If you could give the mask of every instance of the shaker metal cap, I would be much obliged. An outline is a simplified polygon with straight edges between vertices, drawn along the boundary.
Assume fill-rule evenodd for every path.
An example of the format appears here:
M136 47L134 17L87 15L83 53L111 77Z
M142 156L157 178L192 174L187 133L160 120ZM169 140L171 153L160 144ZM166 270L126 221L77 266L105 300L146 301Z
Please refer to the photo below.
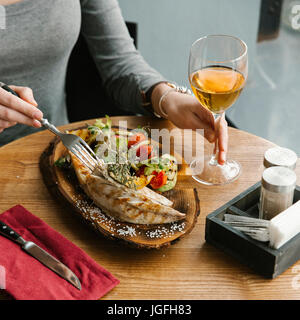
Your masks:
M264 155L264 166L267 168L274 166L281 166L289 168L293 170L295 169L297 160L297 154L293 151L289 149L280 147L274 147L267 150Z
M262 186L266 189L273 192L280 193L286 193L291 191L295 188L296 182L297 177L294 171L288 168L279 166L274 166L268 168L264 170L262 177Z

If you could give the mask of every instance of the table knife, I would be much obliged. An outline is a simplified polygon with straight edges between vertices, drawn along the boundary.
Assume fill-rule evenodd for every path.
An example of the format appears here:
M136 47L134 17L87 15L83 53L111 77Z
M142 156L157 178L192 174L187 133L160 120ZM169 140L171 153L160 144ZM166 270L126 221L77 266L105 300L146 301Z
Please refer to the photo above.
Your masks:
M33 242L24 240L20 235L7 225L4 222L0 221L0 234L17 243L21 246L23 250L33 257L67 281L77 288L79 290L81 290L81 284L79 280L75 274L67 267L62 263L48 253Z

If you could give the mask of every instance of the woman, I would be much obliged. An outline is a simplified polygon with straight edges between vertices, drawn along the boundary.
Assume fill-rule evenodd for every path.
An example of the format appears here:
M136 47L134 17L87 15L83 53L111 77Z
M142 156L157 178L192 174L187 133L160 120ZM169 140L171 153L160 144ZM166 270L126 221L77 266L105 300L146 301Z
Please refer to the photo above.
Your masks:
M21 100L0 88L0 145L35 131L41 126L38 120L44 117L57 126L68 122L65 101L65 79L68 60L71 52L80 32L84 35L101 76L104 85L112 99L125 109L142 113L146 113L142 99L142 92L146 92L155 113L163 115L159 107L159 100L165 92L170 89L165 78L147 64L135 48L129 35L118 5L117 0L16 0L0 0L0 4L5 5L6 21L6 28L0 31L0 81L7 84L20 95ZM201 106L195 97L172 91L165 96L162 103L163 110L170 121L180 128L205 129L205 136L211 142L219 138L219 163L223 164L226 159L227 141L227 125L223 116L219 122L215 124L211 113Z

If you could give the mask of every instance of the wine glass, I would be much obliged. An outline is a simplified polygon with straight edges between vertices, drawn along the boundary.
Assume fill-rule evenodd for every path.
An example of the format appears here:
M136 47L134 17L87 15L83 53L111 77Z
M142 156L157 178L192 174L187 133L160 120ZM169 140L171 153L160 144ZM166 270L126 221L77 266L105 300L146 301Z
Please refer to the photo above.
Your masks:
M246 82L248 73L248 64L247 45L241 40L235 37L226 35L210 35L201 38L194 42L190 50L189 63L189 79L191 87L196 97L202 105L212 112L215 121L237 100ZM232 160L228 160L222 165L218 164L217 158L218 154L218 141L216 141L212 155L205 155L192 161L190 165L194 179L199 182L208 185L222 185L234 181L239 175L241 171L241 165L236 161Z

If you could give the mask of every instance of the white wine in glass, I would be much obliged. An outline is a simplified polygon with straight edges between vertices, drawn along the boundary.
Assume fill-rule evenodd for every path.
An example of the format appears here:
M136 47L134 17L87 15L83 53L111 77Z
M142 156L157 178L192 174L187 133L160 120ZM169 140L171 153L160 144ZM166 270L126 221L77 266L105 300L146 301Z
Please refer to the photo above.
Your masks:
M232 36L222 35L211 35L198 39L192 46L189 61L189 79L193 92L201 104L213 113L215 121L231 106L235 103L245 85L248 73L247 45L241 40ZM239 175L241 171L241 165L236 161L232 160L228 160L222 165L218 164L217 160L218 148L217 149L218 141L216 141L213 155L209 156L205 154L204 159L196 159L191 163L191 167L194 179L201 183L209 185L222 185L234 181Z

